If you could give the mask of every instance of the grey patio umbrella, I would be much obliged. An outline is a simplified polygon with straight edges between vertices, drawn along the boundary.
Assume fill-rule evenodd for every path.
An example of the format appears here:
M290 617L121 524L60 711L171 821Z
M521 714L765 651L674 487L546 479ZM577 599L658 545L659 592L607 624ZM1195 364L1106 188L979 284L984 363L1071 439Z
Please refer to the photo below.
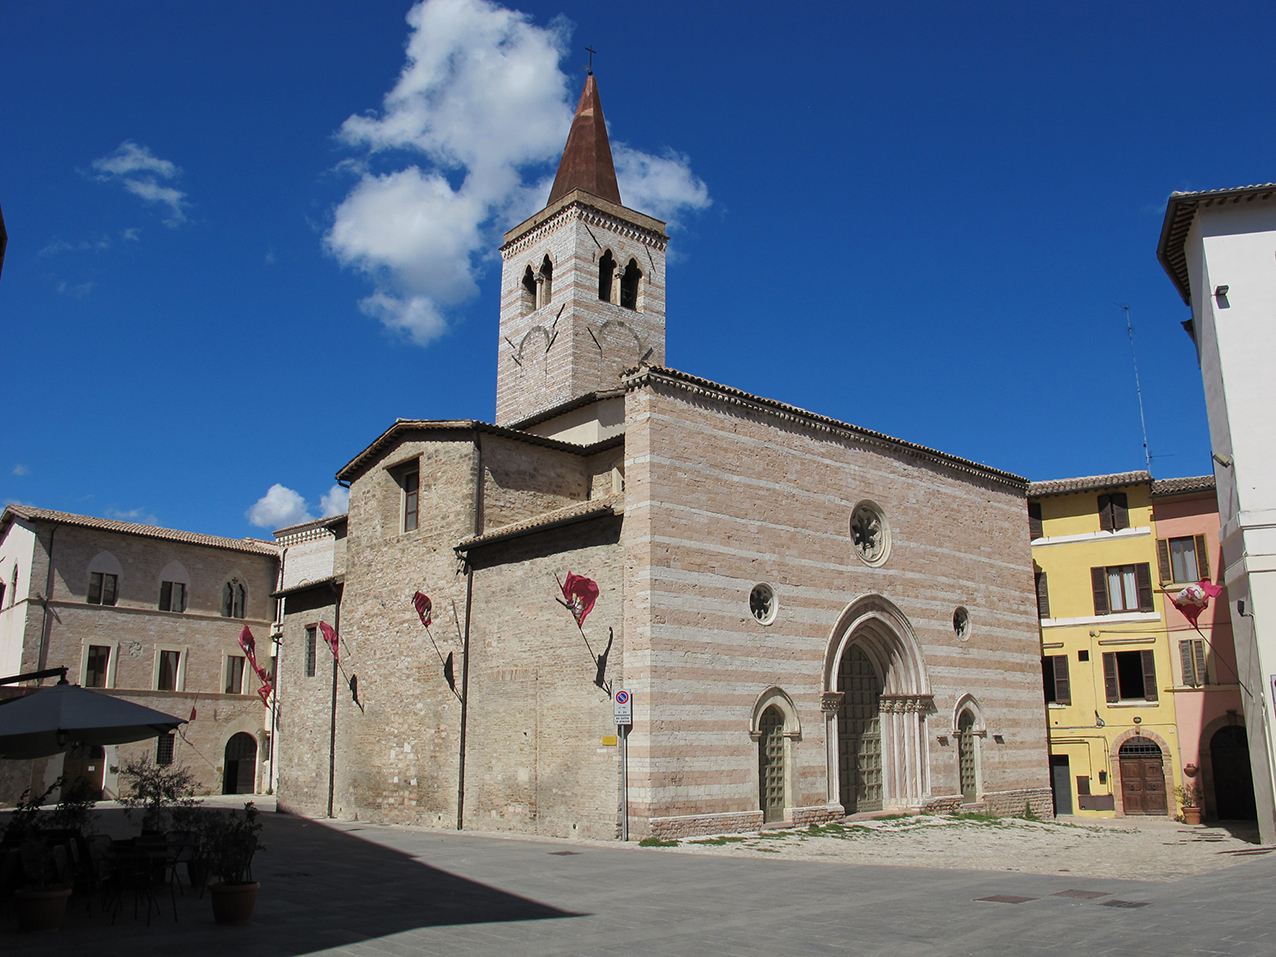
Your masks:
M152 738L176 729L185 720L109 695L98 693L72 684L58 684L0 704L0 757L13 759L42 757L64 752L76 745L111 745Z

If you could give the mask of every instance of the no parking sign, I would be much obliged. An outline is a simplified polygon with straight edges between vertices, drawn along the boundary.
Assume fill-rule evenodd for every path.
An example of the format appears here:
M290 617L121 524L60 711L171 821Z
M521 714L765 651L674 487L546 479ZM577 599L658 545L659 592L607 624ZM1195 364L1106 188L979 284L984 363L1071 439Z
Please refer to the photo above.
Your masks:
M632 725L632 697L630 692L624 688L616 691L613 701L614 709L614 723L618 726Z

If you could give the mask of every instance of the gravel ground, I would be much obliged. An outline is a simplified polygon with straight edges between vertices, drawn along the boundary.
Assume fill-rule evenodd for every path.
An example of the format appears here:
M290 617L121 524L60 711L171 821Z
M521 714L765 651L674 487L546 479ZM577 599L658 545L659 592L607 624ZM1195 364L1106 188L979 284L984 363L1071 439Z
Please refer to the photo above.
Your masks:
M1039 874L1073 874L1081 877L1172 881L1221 869L1276 850L1257 845L1257 828L1247 825L1190 827L1165 819L1073 820L1061 818L1051 822L1016 819L975 819L929 815L858 820L806 831L775 831L755 835L681 840L676 847L677 852L739 856L767 856L832 863L1005 871Z

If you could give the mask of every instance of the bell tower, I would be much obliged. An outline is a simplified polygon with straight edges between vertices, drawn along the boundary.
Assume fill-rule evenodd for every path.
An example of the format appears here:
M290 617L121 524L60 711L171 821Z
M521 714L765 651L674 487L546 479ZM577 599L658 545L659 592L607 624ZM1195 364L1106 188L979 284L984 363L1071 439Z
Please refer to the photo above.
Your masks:
M505 234L501 254L503 259L496 424L515 425L587 395L620 388L620 372L643 361L663 366L665 357L665 223L623 206L596 84L592 71L587 78L546 208Z

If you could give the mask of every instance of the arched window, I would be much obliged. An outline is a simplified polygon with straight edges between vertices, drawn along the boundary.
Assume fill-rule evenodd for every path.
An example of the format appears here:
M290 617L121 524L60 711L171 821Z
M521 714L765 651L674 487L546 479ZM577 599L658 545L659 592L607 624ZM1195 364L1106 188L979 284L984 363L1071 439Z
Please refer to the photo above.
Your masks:
M223 589L222 604L222 617L243 619L245 615L246 593L243 585L236 578L226 583Z
M635 259L631 259L624 268L621 278L620 301L620 306L633 310L637 310L639 305L639 293L642 274Z
M530 265L525 270L521 283L522 292L521 297L523 314L535 309L537 305L537 286L536 277Z
M759 755L759 798L765 824L784 820L786 799L784 716L779 707L772 705L765 709L760 718L758 743Z
M536 304L538 308L547 304L551 301L552 291L553 263L546 254L536 277L539 288Z
M95 556L88 566L89 578L86 594L87 604L114 605L118 602L120 582L123 572L122 566L116 557L108 551L102 551Z
M600 301L612 303L613 284L616 270L616 261L610 250L607 250L599 260L599 283L598 296Z
M190 577L188 571L181 562L175 560L168 563L160 573L158 585L158 610L182 612L187 608Z

